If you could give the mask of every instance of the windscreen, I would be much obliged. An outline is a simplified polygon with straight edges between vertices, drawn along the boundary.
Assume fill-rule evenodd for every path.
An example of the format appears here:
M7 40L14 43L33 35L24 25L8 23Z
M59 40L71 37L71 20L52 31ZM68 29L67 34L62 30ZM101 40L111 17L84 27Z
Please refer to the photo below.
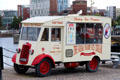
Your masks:
M37 41L41 28L31 27L23 27L22 29L21 38L19 39L24 40Z

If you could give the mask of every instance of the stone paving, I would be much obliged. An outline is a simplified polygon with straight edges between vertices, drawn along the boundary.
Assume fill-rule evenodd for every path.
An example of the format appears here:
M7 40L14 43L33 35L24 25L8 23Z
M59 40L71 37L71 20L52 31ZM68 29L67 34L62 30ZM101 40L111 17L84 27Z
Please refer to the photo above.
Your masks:
M47 77L36 77L35 74L34 69L29 69L29 70L26 74L22 75L16 73L13 69L14 68L8 69L3 70L3 80L120 80L120 65L118 68L114 69L113 70L112 66L113 68L112 63L105 63L107 64L102 65L104 64L100 64L99 70L96 72L91 73L86 71L84 66L82 67L78 67L78 68L71 71L66 70L63 66L61 66L53 70L52 71L51 75L50 75Z

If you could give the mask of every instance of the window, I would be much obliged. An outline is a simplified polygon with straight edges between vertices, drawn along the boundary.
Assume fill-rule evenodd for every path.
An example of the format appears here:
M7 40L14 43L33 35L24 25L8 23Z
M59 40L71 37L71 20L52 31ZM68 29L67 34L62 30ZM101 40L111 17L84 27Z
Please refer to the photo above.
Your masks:
M94 37L95 33L94 25L96 24L91 23L87 23L86 26L86 34L85 32L84 36L86 40L86 43L96 43L96 41L94 39L95 35Z
M102 43L102 39L103 29L102 24L98 23L85 23L87 24L83 23L77 23L76 26L76 44L96 44L100 43L101 44Z
M98 24L93 23L95 24L91 23L88 23L90 24L86 24L86 43L102 43L102 32L103 34L102 29L103 29L101 24L96 23Z
M76 27L76 44L84 44L85 38L84 39L85 28L85 24L77 24Z
M27 27L25 27L22 29L21 40L27 40Z
M48 41L49 39L49 28L45 28L42 36L41 41Z
M40 31L41 28L29 27L23 27L22 29L21 40L27 40L36 41L38 38Z
M98 43L102 43L102 39L103 35L102 37L103 33L103 29L102 24L95 24L94 29L95 27L95 36L94 36L97 44Z
M61 29L59 28L52 28L51 33L51 41L61 41Z

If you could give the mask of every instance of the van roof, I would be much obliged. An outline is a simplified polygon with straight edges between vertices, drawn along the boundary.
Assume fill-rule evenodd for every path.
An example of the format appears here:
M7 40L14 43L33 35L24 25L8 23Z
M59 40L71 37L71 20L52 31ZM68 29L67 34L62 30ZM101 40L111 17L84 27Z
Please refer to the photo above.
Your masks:
M65 16L38 16L34 17L27 19L21 22L24 23L42 23L53 20L58 19L63 17Z

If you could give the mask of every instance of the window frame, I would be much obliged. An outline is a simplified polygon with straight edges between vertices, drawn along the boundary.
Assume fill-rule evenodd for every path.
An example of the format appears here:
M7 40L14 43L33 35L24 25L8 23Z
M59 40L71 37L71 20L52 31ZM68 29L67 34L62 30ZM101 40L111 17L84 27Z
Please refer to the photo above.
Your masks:
M77 43L74 44L78 45L82 44L80 45L91 44L103 44L103 25L102 23L76 23L76 25L79 24L84 24L85 28L85 32L83 33L86 33L87 29L87 28L86 24L100 24L102 26L101 30L102 28L102 38L101 41L102 39L101 43L86 43L86 38L84 38L84 43L77 44ZM75 33L75 38L76 38L76 34ZM94 28L95 30L95 25ZM76 31L77 33L77 30ZM95 34L94 33L94 35L95 35ZM76 40L77 40L78 39L76 39Z
M66 39L65 43L66 43L66 45L86 45L86 44L103 44L103 29L104 29L103 23L93 23L93 22L87 22L87 23L81 22L81 23L78 23L78 22L69 22L66 24L66 27L69 23L76 24L76 26L77 26L77 24L84 24L84 27L85 27L85 32L84 33L86 33L86 30L87 28L86 28L87 27L86 24L90 23L90 24L100 24L101 25L102 33L101 35L102 35L101 37L102 37L101 43L86 43L86 38L84 39L84 43L79 43L79 44L76 43L76 41L77 39L76 39L76 32L77 32L77 30L75 30L75 37L74 38L75 38L75 43L74 44L69 44L67 43L67 35L68 33L67 33L67 27L65 28L66 29L65 35L66 34L66 38L65 39ZM94 27L96 27L94 26ZM76 28L77 28L77 27Z
M53 42L61 42L62 38L62 32L61 34L62 28L60 27L54 27L50 28L50 41ZM60 40L59 41L55 40L57 41L52 41L52 29L60 29Z
M27 40L27 41L38 41L39 40L39 36L41 32L41 27L31 27L30 25L29 27L23 27L21 28L20 40ZM30 40L28 38L29 35L28 35L28 30L29 28L36 28L37 30L36 30L37 31L37 35L36 36L37 36L37 39L36 40ZM22 36L23 35L23 28L26 28L26 34L27 34L26 39L23 39ZM39 29L39 32L38 32L38 29ZM38 33L39 33L39 34Z
M40 41L45 42L49 42L50 40L50 28L49 27L45 27L42 32L41 36ZM48 39L49 40L45 41L42 40L43 34L46 28L47 30L48 28L49 33L48 31Z

